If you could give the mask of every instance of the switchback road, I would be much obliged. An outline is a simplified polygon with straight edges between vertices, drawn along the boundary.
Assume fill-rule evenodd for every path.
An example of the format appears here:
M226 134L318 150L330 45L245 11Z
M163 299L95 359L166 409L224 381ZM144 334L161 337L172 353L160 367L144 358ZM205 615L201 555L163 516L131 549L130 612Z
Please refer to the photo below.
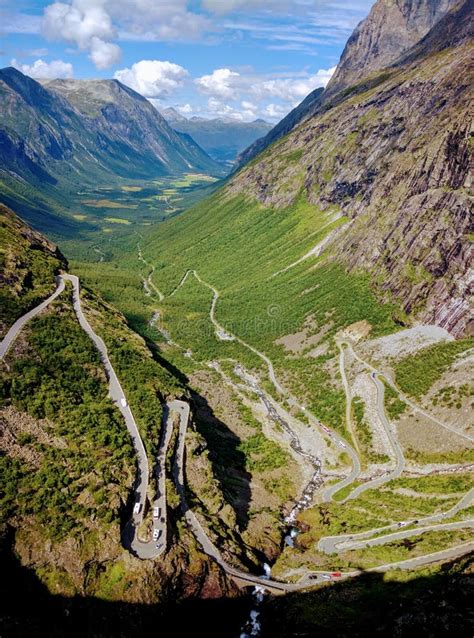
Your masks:
M344 341L351 353L361 364L372 372L385 379L386 383L394 389L402 400L415 411L417 412L446 430L474 444L474 437L471 436L441 421L416 404L403 393L389 376L378 370L368 362L361 358L354 350L352 344L348 339Z
M40 313L53 301L62 293L65 287L64 282L61 276L57 276L56 279L57 287L55 292L49 297L37 306L22 316L13 324L0 344L0 359L3 360L9 349L20 332L26 324L29 321Z
M401 523L395 523L378 528L376 528L362 532L335 536L327 536L320 539L318 543L318 549L328 554L335 553L341 546L346 549L350 549L362 542L377 536L378 539L386 539L389 535L380 535L384 532L400 531ZM408 519L402 522L403 527L408 527L416 524L418 529L425 531L435 527L438 522L454 517L459 512L471 506L474 502L474 487L457 502L454 506L443 512L437 513L418 519Z
M135 492L135 504L139 504L138 512L134 512L130 526L132 531L131 550L142 558L155 558L166 549L166 513L165 466L166 454L171 435L174 414L179 414L179 427L177 448L173 468L173 476L185 519L196 538L207 554L217 562L226 573L236 579L240 584L258 586L276 593L284 593L298 590L339 577L329 572L307 572L298 583L285 583L253 575L233 567L224 561L219 551L208 537L197 517L190 509L186 501L184 469L185 439L190 412L188 403L176 400L168 403L164 415L164 424L157 465L158 481L158 496L153 505L161 509L160 516L154 524L154 529L160 531L160 538L143 543L137 536L138 526L142 523L148 485L149 471L148 458L135 421L118 378L110 361L105 343L94 331L85 317L81 305L79 280L77 276L65 274L57 278L58 287L53 295L17 320L1 343L2 359L25 324L44 309L64 290L66 281L71 282L73 289L73 306L80 325L92 340L99 352L109 383L109 394L121 412L133 442L137 456L138 468ZM390 569L412 569L418 566L456 557L472 551L474 542L427 555L374 568L367 571L386 571ZM342 579L359 575L360 570L342 574ZM469 496L466 495L457 507L467 506ZM339 537L338 542L348 542Z

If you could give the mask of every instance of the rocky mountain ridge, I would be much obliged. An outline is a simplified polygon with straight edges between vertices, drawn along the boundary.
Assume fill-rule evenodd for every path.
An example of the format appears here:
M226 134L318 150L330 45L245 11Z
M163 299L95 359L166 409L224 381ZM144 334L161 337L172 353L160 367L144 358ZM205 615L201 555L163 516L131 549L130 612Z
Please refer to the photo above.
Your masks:
M58 80L40 83L10 67L0 71L0 107L2 111L2 120L0 124L0 191L4 202L20 211L28 220L44 230L71 234L73 222L62 215L62 210L71 205L71 196L88 187L95 187L99 184L111 185L122 179L148 179L164 175L179 175L191 171L222 175L222 168L203 151L189 136L180 134L173 130L146 99L115 80L93 81Z
M372 73L396 63L407 51L413 47L451 10L463 4L458 0L377 0L367 17L355 29L347 43L335 72L325 89L316 89L298 106L263 138L258 140L239 155L237 163L238 167L242 167L273 143L294 129L301 123L312 116L344 98L344 91ZM456 20L458 27L462 24L461 20Z
M95 126L99 129L101 138L111 140L108 144L120 145L127 154L139 151L143 156L142 162L133 164L140 167L143 172L147 163L151 164L150 170L158 171L158 174L174 174L191 170L220 171L214 163L193 140L176 132L146 98L116 80L48 80L41 82L44 87L53 92L62 96L84 116L92 119Z
M458 4L458 0L378 0L372 8L367 18L358 25L347 42L336 71L329 82L325 92L326 100L341 90L355 83L372 72L385 68L391 65L406 51L419 42L446 13Z
M472 43L467 34L457 45L418 59L416 65L406 64L372 76L371 89L362 88L331 109L308 119L288 135L268 149L250 166L240 171L228 186L229 195L252 192L265 206L288 207L303 191L316 209L333 211L348 219L328 244L332 258L345 264L349 269L370 271L381 299L398 301L407 315L447 328L455 337L473 333L474 322L470 304L473 284L472 251L472 132L470 125L472 73ZM467 2L457 15L458 28L452 30L462 35L466 18L472 25L473 5ZM454 19L448 15L437 27L437 34L444 34L443 21Z

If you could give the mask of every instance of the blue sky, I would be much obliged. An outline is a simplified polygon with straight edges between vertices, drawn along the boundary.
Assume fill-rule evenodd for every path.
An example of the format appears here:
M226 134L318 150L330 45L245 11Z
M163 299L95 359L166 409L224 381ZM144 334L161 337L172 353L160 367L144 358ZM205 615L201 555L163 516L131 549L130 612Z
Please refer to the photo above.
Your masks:
M369 12L372 0L68 0L60 2L37 0L0 0L0 66L13 65L33 77L117 78L148 97L158 108L173 106L187 116L196 115L207 117L226 116L249 121L260 116L272 122L279 120L312 90L326 84L353 28Z

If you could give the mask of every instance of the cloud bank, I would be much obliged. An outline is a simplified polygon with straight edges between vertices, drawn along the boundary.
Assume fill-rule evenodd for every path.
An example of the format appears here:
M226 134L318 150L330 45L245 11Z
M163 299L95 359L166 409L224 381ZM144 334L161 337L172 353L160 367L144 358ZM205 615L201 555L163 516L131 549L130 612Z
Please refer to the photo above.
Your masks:
M72 64L64 62L61 60L54 60L50 62L46 62L41 59L36 60L32 65L21 64L15 59L11 59L11 65L30 77L40 79L54 79L58 78L69 79L74 77L73 68Z

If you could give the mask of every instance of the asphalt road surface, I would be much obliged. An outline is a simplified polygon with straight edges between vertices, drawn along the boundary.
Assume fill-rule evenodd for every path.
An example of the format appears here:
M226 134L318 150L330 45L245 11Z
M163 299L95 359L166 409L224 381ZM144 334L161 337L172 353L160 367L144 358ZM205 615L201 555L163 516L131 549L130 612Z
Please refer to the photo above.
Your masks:
M392 471L385 474L377 478L370 480L354 489L348 496L339 502L343 503L349 500L355 499L367 490L377 488L390 481L400 477L405 468L405 460L403 451L396 435L393 431L391 426L386 416L384 401L384 393L385 389L383 384L375 374L374 372L371 377L377 388L377 411L382 424L389 440L396 459L396 464Z
M216 330L216 335L221 338L224 333L226 336L226 341L230 337L251 351L264 361L267 367L269 378L278 393L282 395L290 405L295 406L304 412L311 424L316 427L322 428L324 432L329 434L335 445L341 452L345 452L350 458L352 467L350 472L347 477L325 490L323 494L323 499L327 501L331 500L334 494L345 487L353 483L361 473L361 467L359 458L357 453L347 441L333 431L326 427L304 406L290 393L284 388L280 384L276 376L272 361L263 353L259 351L239 337L227 331L215 318L215 311L219 296L219 291L213 286L202 279L196 271L192 270L188 270L172 294L182 285L190 274L193 274L200 283L205 286L213 292L213 298L210 310L210 319Z
M0 344L0 359L3 359L16 338L25 325L29 321L40 313L63 292L65 285L61 275L56 278L57 287L55 292L49 297L37 306L22 316L13 324Z
M389 535L381 536L377 536L385 532L389 532L398 530L411 532L400 527L400 522L357 533L323 537L318 541L318 549L328 554L335 553L343 546L347 549L351 549L351 544L357 545L361 542L376 536L381 539L385 539ZM452 507L448 510L418 519L407 519L403 522L405 527L416 525L424 531L434 528L438 522L454 517L460 511L469 507L474 503L474 487L466 494Z
M390 377L375 368L369 363L361 358L354 350L350 341L346 340L345 343L353 355L362 365L378 375L384 378L387 383L397 392L401 399L415 411L421 414L441 427L462 438L471 442L474 442L474 437L471 436L441 421L416 404L404 394L400 390Z
M189 406L187 402L181 401L174 401L168 404L169 414L171 415L173 410L179 414L180 419L177 448L173 468L173 478L181 502L181 506L186 522L206 554L212 558L229 575L244 583L261 587L276 592L287 592L294 591L308 586L276 581L261 576L253 575L233 567L224 561L219 551L209 538L196 516L189 507L187 503L185 491L184 461L185 449L185 439L189 416ZM317 578L324 582L323 575L330 572L318 574ZM318 580L311 580L312 584L316 584Z

